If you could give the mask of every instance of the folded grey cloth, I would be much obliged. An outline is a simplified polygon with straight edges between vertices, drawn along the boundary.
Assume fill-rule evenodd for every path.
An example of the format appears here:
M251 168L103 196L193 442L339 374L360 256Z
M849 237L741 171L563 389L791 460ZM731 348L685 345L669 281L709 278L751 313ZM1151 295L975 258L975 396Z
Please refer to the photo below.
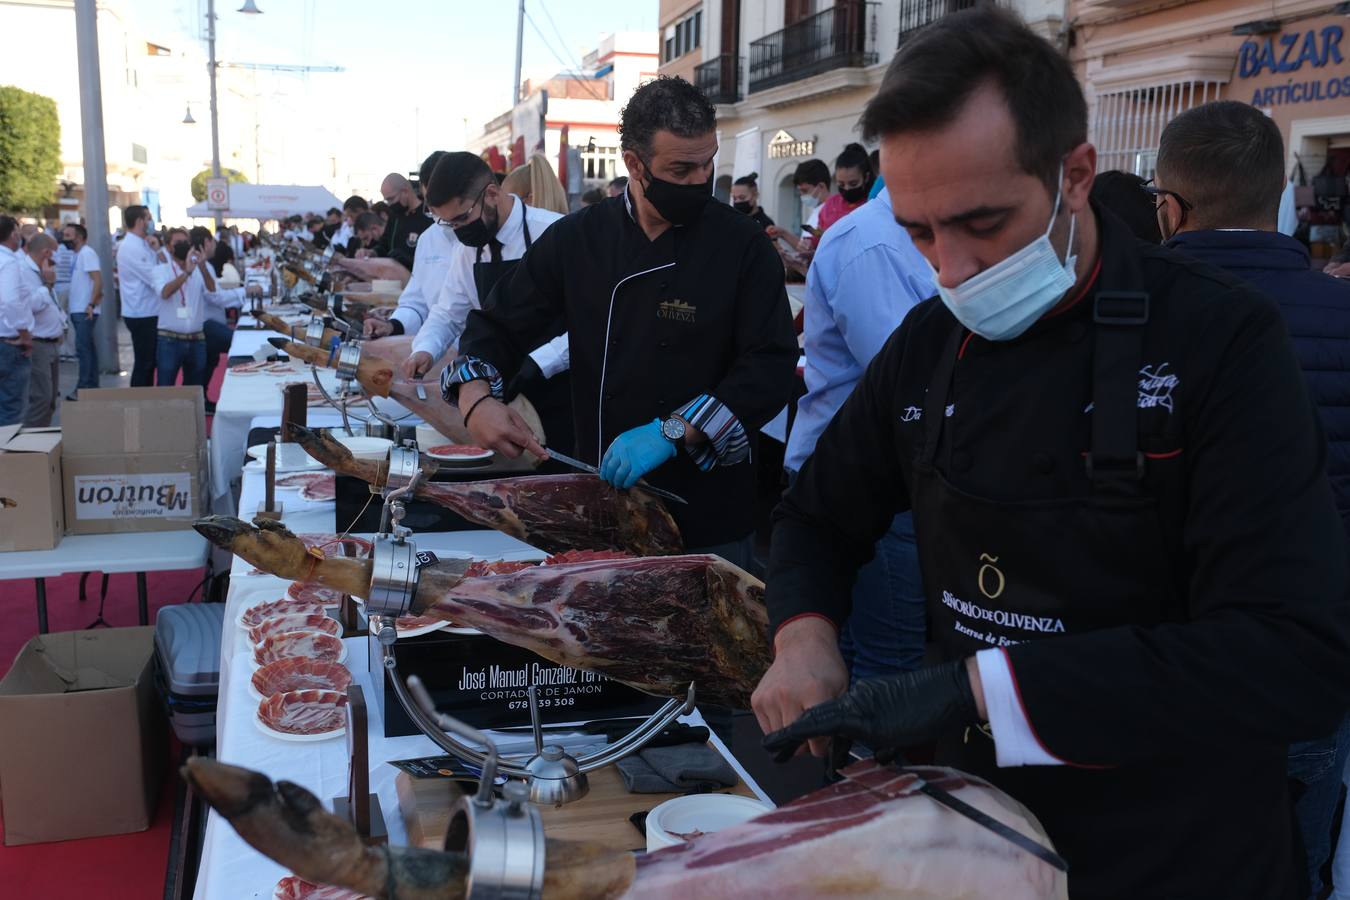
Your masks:
M734 770L720 754L705 744L692 743L682 745L646 748L637 754L620 760L617 764L627 791L637 793L682 793L694 791L705 791L734 786L739 782Z

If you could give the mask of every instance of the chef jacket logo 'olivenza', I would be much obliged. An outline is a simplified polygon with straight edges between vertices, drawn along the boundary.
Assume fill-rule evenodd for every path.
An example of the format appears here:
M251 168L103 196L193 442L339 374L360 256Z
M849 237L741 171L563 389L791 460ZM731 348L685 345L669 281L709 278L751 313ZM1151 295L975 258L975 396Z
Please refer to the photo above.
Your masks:
M678 299L673 299L668 301L661 302L658 306L657 316L662 319L685 324L695 324L696 306L684 302Z

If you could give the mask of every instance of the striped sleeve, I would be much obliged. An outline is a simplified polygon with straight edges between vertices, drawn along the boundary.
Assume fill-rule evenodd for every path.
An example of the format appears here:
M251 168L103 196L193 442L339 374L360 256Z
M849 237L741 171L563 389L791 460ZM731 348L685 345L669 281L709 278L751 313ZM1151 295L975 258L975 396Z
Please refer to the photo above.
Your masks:
M488 362L472 356L461 356L441 372L441 387L443 398L452 405L456 403L460 386L475 380L484 380L488 382L492 396L500 400L503 396L503 380L498 370Z
M726 466L733 465L749 458L749 442L743 425L731 410L710 394L702 394L676 410L675 414L708 437L708 442L689 449L690 457L700 469L707 471L717 465Z

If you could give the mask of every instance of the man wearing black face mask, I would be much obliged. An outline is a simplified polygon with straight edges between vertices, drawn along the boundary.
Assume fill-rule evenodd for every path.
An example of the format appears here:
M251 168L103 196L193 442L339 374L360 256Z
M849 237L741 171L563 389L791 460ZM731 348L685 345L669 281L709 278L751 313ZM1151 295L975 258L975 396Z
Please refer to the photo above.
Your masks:
M431 220L410 181L399 173L389 173L381 183L381 193L388 207L388 218L382 237L371 247L375 255L395 260L411 271L414 267L415 248L419 235L431 225Z
M578 457L600 466L602 478L623 489L644 478L689 500L669 507L689 549L706 549L743 566L750 564L755 473L749 462L755 433L790 400L797 351L779 258L760 225L725 204L712 202L712 164L717 150L715 111L704 95L682 79L661 77L641 86L621 113L622 150L629 177L625 193L569 215L545 234L481 311L471 312L456 363L445 371L446 399L457 401L477 442L514 458L523 451L542 452L519 417L497 399L521 365L524 349L543 339L561 316L568 330Z

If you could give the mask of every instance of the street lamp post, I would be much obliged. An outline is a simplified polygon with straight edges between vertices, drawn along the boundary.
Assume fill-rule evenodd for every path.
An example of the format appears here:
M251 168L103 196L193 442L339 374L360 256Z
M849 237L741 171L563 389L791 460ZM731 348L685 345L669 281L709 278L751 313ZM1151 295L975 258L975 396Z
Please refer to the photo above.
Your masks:
M221 177L217 91L216 33L215 28L216 21L214 0L208 0L208 32L210 99L210 111L212 154L212 173L215 178ZM213 214L217 233L223 224L223 218L218 210Z

